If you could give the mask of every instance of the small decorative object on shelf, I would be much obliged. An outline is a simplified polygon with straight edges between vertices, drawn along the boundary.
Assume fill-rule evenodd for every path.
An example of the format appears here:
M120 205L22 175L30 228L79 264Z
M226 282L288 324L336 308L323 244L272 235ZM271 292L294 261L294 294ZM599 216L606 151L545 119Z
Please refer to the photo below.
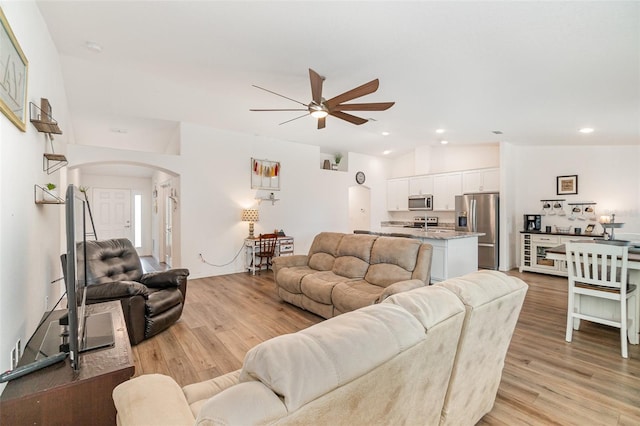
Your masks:
M64 204L64 199L60 198L56 190L56 185L52 183L48 183L43 186L38 185L34 185L34 200L36 204ZM38 192L40 192L40 196L38 198Z
M52 117L52 108L47 98L41 98L41 107L36 106L34 103L30 102L30 120L39 132L50 134L62 134L62 132L58 125L57 121Z

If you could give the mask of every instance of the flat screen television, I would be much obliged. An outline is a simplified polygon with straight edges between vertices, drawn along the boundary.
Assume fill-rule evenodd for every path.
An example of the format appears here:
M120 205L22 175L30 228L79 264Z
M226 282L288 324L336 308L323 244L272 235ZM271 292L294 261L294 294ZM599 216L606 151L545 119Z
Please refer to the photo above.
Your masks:
M110 312L88 315L86 307L86 278L88 274L86 251L86 232L88 224L88 208L83 195L75 185L69 185L66 192L65 205L66 251L61 257L66 291L52 311L46 313L25 347L24 353L18 365L39 364L30 371L44 367L49 364L36 362L58 357L61 351L69 354L71 367L76 371L80 369L80 361L79 354L84 351L113 346L114 342L113 326ZM54 310L63 299L65 295L67 300L67 309Z
M66 255L63 263L67 297L68 314L66 338L66 344L63 344L63 349L68 352L72 368L77 371L80 367L79 360L79 353L85 351L114 345L112 320L110 312L91 315L86 314L86 294L85 290L87 283L86 279L88 275L86 251L87 219L87 206L83 195L75 185L69 185L66 192L65 203L66 238Z

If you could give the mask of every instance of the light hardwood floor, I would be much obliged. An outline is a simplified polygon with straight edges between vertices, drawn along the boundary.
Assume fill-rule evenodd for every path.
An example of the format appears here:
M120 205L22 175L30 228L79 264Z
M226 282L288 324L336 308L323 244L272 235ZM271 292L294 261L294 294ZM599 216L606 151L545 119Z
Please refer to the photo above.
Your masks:
M494 409L481 420L480 425L640 425L640 345L629 345L629 359L620 358L619 330L585 321L570 344L564 341L567 295L565 278L513 271L509 274L522 278L530 287L512 340ZM317 316L280 301L275 294L271 271L254 276L243 273L193 280L189 280L186 305L182 318L168 330L134 347L136 374L157 372L173 376L180 386L207 379L241 368L243 358L248 349L260 342L281 334L294 332L324 320Z

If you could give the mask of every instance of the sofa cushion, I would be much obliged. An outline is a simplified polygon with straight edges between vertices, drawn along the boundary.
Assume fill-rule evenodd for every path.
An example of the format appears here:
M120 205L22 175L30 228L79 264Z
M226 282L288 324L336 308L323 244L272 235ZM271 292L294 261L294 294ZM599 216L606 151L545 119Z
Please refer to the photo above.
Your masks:
M364 280L357 280L337 284L333 289L332 302L338 311L342 312L346 312L354 310L374 304L383 290L383 288L373 284L371 284Z
M394 237L379 237L374 243L371 252L370 266L365 277L368 282L382 287L386 287L394 282L411 279L412 273L416 266L417 256L421 245L421 241L414 239Z
M371 251L373 244L378 237L374 235L352 234L354 235L345 235L340 242L337 252L337 256L332 270L335 274L351 278L363 278L368 270L371 255Z
M389 304L379 304L335 317L293 334L282 335L257 345L247 353L240 375L240 382L260 381L283 398L288 411L292 412L308 402L351 381L425 339L425 330L416 318L402 308Z
M333 266L337 252L338 247L344 235L343 233L323 232L315 236L309 251L309 255L308 266L313 269L321 271L331 270Z
M344 281L349 280L349 278L335 274L331 271L322 271L302 277L301 286L302 293L313 300L325 304L332 304L332 292L335 285Z
M291 293L297 294L302 293L301 286L301 282L304 277L317 271L307 266L296 266L292 267L284 268L278 270L277 277L277 282L279 286Z

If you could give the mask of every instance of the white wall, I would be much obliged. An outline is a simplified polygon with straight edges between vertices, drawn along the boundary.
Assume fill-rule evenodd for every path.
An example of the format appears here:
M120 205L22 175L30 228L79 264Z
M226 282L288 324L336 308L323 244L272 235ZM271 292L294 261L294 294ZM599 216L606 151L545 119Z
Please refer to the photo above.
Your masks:
M387 174L386 161L368 156L349 154L347 159L349 171L329 171L320 169L322 155L318 147L273 140L182 123L181 156L190 170L181 172L183 206L182 227L182 264L189 268L194 278L243 271L242 254L232 263L234 255L241 249L249 224L239 221L242 208L259 206L260 221L255 224L255 234L281 229L295 238L295 253L307 253L314 236L321 231L348 232L348 187L354 183L355 172L362 169L367 175L367 184L378 186L372 193L372 205L383 206L386 199L383 183ZM264 201L258 205L255 196L265 196L270 192L250 189L250 161L251 157L281 162L281 191L275 191L277 202ZM231 262L228 266L213 267L199 261L199 252L210 263L221 265ZM379 220L383 208L376 208L375 220Z
M0 219L0 370L4 371L10 368L10 351L18 338L25 345L45 311L45 297L49 297L48 309L52 307L53 297L59 294L62 282L51 285L52 281L62 276L59 258L63 245L61 241L61 219L65 207L54 205L35 205L34 200L34 184L55 183L62 188L65 184L60 172L48 175L42 169L43 152L51 152L46 136L39 132L28 121L26 133L19 131L5 116L0 114ZM56 49L47 31L47 27L34 2L14 2L0 1L0 5L29 63L28 78L28 101L39 105L41 96L48 98L53 107L54 117L59 123L64 134L55 138L54 145L56 153L64 153L64 144L73 133L68 124L67 102Z
M315 234L324 231L348 232L348 187L354 183L355 171L362 170L367 176L367 184L372 188L372 221L379 223L386 214L386 187L384 183L388 173L388 161L364 155L350 153L346 160L350 171L333 171L320 169L322 155L318 147L223 131L186 123L181 123L180 156L152 153L145 153L70 144L67 151L70 165L123 162L158 167L164 171L153 178L153 183L159 183L166 176L179 176L179 228L181 241L179 259L173 266L189 268L192 278L239 272L243 270L244 262L241 251L244 239L248 234L248 223L240 222L240 213L243 208L259 206L260 221L255 224L255 234L281 229L295 238L295 253L307 253ZM250 161L251 157L281 162L281 191L274 191L280 200L273 204L267 200L259 204L255 196L267 196L269 191L252 190L250 186ZM155 235L154 255L158 255L159 235ZM200 261L200 253L207 262L218 266L212 266Z
M595 210L597 216L615 213L617 222L624 222L624 227L615 233L640 233L640 167L640 146L569 146L559 147L542 146L538 147L514 147L513 163L507 165L515 171L516 199L513 219L521 231L522 227L522 215L529 213L538 214L541 209L541 199L563 198L570 202L592 201L597 203ZM556 191L556 176L578 175L578 194L557 196ZM541 226L554 225L580 227L584 230L588 221L570 221L567 217L543 216ZM598 224L595 231L603 231Z

